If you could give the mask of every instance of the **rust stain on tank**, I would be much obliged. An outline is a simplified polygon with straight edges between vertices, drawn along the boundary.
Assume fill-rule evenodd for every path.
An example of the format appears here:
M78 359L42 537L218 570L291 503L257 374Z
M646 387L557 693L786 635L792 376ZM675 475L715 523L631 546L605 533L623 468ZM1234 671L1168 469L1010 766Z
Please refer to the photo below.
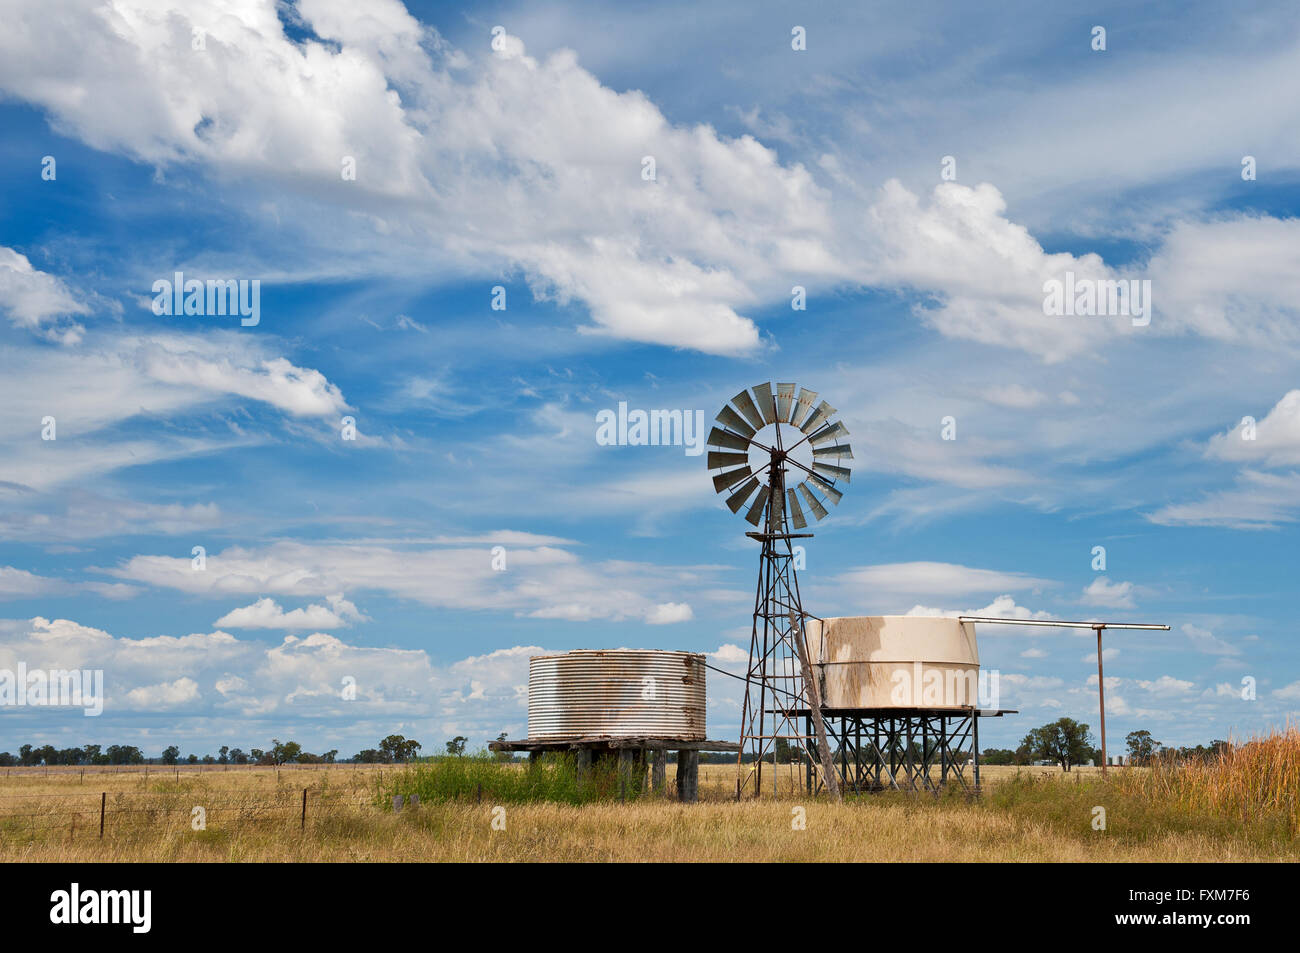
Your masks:
M832 708L934 708L967 707L977 702L979 661L973 625L951 618L914 616L863 616L809 620L806 633L813 664L820 676L825 704Z

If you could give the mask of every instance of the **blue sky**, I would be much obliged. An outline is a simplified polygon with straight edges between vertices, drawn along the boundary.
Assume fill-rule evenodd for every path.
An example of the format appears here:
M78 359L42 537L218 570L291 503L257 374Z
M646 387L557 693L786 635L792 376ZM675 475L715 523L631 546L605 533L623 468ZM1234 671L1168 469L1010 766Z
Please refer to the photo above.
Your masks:
M105 714L38 708L5 710L0 745L126 743L200 753L288 738L349 754L396 730L425 742L524 735L527 656L542 650L623 646L701 650L733 672L744 663L757 552L712 491L703 460L675 447L598 446L595 414L618 406L715 412L743 386L795 380L823 393L853 434L854 481L807 549L805 606L818 615L941 612L1168 622L1170 633L1112 634L1106 656L1109 744L1140 727L1175 745L1264 731L1300 709L1300 656L1293 623L1300 486L1300 122L1300 32L1284 5L953 5L945 12L854 4L793 13L777 5L417 4L137 2L21 5L0 44L0 611L0 666L103 668ZM1089 634L1021 628L981 631L982 664L1002 672L1003 703L1022 712L982 729L982 742L1000 746L1063 714L1096 724L1095 660ZM1150 279L1153 318L1045 315L1042 284L1069 271L1088 279ZM176 273L261 282L260 320L152 312L153 284ZM716 675L709 684L711 737L738 735L737 684ZM807 289L807 310L791 310L793 286ZM339 699L342 678L356 678L357 699Z

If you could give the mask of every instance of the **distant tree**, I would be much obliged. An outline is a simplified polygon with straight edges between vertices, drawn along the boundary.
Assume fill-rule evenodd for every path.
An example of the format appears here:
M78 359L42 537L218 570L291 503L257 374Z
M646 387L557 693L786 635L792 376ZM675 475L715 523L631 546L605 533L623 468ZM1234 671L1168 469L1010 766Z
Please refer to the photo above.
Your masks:
M354 756L353 761L367 764L382 763L386 762L385 753L376 749L364 749Z
M217 764L217 759L210 754L206 754L201 760L203 764L208 765Z
M256 764L266 763L267 759L267 754L261 749L251 748L249 757L252 762Z
M1211 742L1209 746L1199 745L1195 747L1163 748L1156 752L1155 758L1170 763L1182 761L1197 761L1208 762L1213 761L1231 748L1231 742L1216 739Z
M502 762L508 762L513 760L513 756L512 752L504 750L498 750L494 752L495 760ZM504 743L507 739L507 732L502 732L497 736L496 741Z
M323 754L320 759L325 763L335 763L336 757L338 753L338 749L331 749Z
M21 766L31 766L38 763L38 758L31 744L23 744L19 750L19 758Z
M172 765L177 764L180 752L178 746L168 746L162 753L161 758L163 764Z
M1146 765L1150 764L1161 748L1161 744L1153 738L1150 732L1146 730L1138 730L1130 733L1125 737L1131 763L1138 765Z
M272 762L277 765L298 761L302 751L301 745L292 741L282 743L277 739L273 739L273 746L269 754Z
M249 763L249 755L245 753L238 747L230 749L229 756L231 763L242 765Z
M144 763L144 757L142 752L137 746L110 745L107 750L108 763L114 765L135 764Z
M415 757L416 753L422 746L419 742L405 738L400 735L394 734L386 737L379 744L379 749L386 754L385 760L401 763L409 760Z
M981 763L989 765L1010 765L1015 764L1015 752L1009 749L990 749L983 750L980 756Z
M449 755L456 756L461 756L464 754L468 738L459 735L451 740L446 742L446 750Z
M0 767L10 767L15 766L19 763L19 759L14 755L7 751L0 752Z
M230 763L230 758L229 756L230 750L229 746L223 746L219 750L219 754L217 762L224 765Z
M1092 745L1089 726L1068 718L1062 718L1057 721L1033 730L1022 741L1022 748L1027 749L1034 757L1058 763L1064 771L1069 771L1072 766L1086 761Z

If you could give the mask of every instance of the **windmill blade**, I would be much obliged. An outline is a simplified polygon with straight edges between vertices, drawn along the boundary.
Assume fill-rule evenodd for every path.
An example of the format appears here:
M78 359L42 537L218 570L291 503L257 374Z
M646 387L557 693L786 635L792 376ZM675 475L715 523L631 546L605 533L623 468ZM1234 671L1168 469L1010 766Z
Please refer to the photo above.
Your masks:
M787 493L789 509L795 529L802 529L806 528L807 524L794 489L789 489Z
M820 502L816 498L808 489L806 483L802 483L797 487L803 497L805 503L819 521L827 516L827 512Z
M799 427L805 416L811 412L814 403L817 399L819 393L805 389L801 390L789 421L794 426Z
M748 465L732 470L726 471L712 478L716 493L720 493L733 486L741 480L753 473Z
M843 494L832 485L815 474L808 478L812 482L831 500L832 504L837 505Z
M764 422L769 425L776 422L776 409L773 401L771 381L752 387L756 400L757 406L763 415Z
M713 427L709 434L707 442L709 446L715 446L729 448L747 452L749 447L749 441L744 437L719 428Z
M853 455L849 444L840 444L829 447L816 448L813 452L814 457L827 456L833 456L853 459Z
M755 500L746 514L745 519L753 525L757 526L762 515L764 507L770 494L770 487L763 486Z
M814 431L825 421L834 415L837 411L824 400L818 405L816 410L807 418L799 428L803 433L808 434Z
M748 454L744 453L720 452L709 452L707 456L707 469L717 469L735 466L747 465L749 460Z
M841 479L847 483L851 482L851 470L841 467L834 466L818 461L814 460L813 465L813 470L818 473L836 480Z
M759 485L758 479L751 478L748 482L726 500L726 504L730 510L734 513L738 512L740 508Z
M715 419L729 429L745 437L753 437L757 431L729 406L725 406Z
M779 422L785 423L789 421L790 413L792 407L796 383L777 383L777 418Z
M829 440L841 437L846 437L850 435L846 427L839 421L816 432L808 439L814 447Z
M749 423L754 427L755 431L762 429L765 425L762 417L755 405L748 391L742 391L732 398L732 402Z

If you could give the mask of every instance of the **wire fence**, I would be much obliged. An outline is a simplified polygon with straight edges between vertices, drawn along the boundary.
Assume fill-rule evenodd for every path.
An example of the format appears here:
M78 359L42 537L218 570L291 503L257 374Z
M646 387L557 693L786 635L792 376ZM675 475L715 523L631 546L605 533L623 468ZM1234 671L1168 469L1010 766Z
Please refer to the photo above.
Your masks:
M0 795L0 839L64 831L69 838L110 837L120 833L136 834L160 828L203 830L275 825L305 830L321 819L380 812L381 806L374 793L360 794L354 791L323 791L304 788L278 791L274 795L256 796L201 792L93 792L65 794L41 793Z
M276 764L255 763L241 764L196 764L182 763L173 765L140 763L117 765L16 765L3 767L4 776L48 776L53 777L92 774L140 774L147 777L220 772L262 771L271 770L304 771L339 769L381 769L399 766L392 763L366 762L337 762L297 763Z

